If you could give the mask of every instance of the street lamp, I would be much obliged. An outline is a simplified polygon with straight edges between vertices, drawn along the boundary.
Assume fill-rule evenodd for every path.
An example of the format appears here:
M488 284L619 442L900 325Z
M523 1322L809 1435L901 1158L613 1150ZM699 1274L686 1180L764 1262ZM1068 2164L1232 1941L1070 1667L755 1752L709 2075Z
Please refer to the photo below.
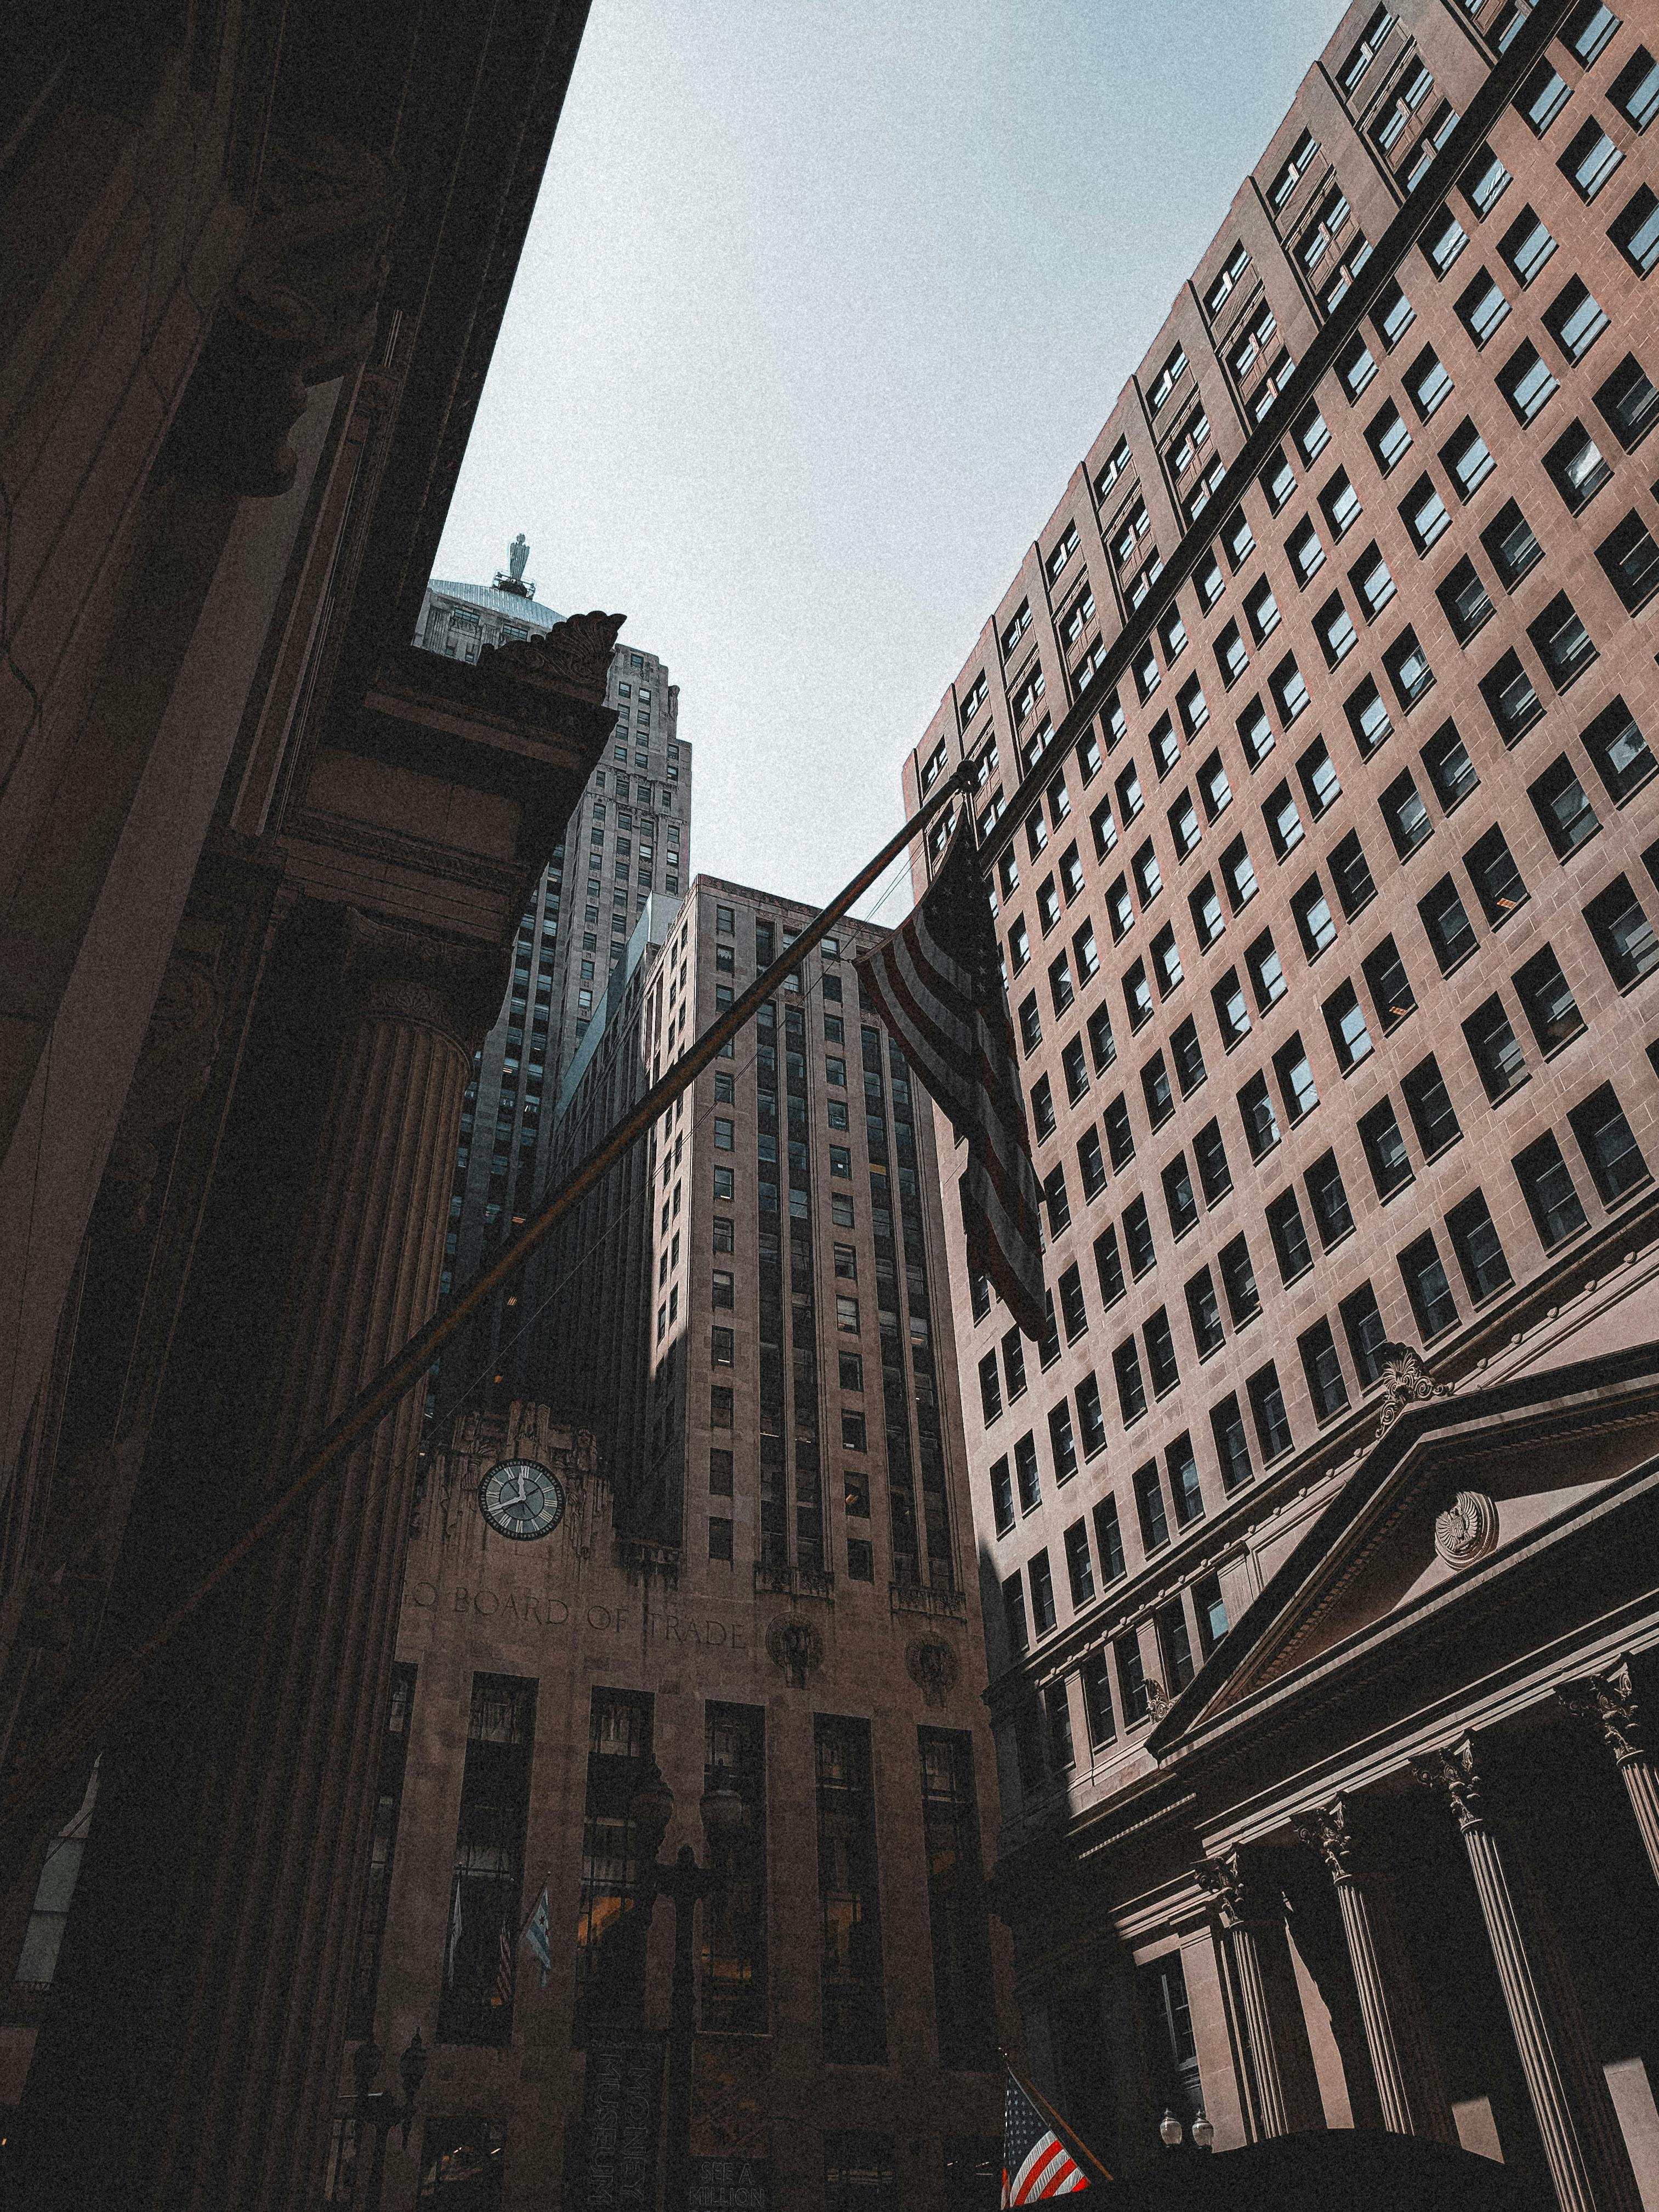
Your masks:
M708 1893L716 1878L712 1867L699 1867L691 1846L682 1844L672 1866L653 1856L672 1817L673 1795L653 1759L629 1804L630 1814L652 1843L648 1898L641 1899L647 1919L657 1896L668 1896L675 1912L675 1947L670 2010L664 2212L684 2212L689 2193L691 2086L696 2006L693 1951L696 1904ZM740 1826L745 1811L723 1766L715 1769L714 1784L704 1791L699 1808L709 1844Z
M1214 2140L1214 2125L1200 2107L1190 2122L1190 2142L1192 2148L1200 2152L1210 2152ZM1183 2141L1183 2124L1171 2108L1166 2108L1158 2129L1160 2139L1166 2150L1175 2152L1182 2148Z
M406 2148L416 2098L429 2057L418 2027L398 2063L403 2098L395 2100L389 2091L377 2091L371 2087L384 2057L372 2034L354 2052L352 2064L356 2087L356 2112L360 2130L365 2126L374 2130L374 2148L368 2183L356 2212L381 2212L386 2138L392 2126L400 2127L402 2144ZM354 2207L357 2206L358 2191L354 2189Z

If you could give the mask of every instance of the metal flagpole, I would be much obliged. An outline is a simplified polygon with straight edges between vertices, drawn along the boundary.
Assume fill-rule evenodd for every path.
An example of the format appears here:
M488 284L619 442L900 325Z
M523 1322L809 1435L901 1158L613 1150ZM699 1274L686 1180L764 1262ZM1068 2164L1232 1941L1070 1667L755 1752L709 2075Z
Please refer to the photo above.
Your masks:
M0 1798L0 1844L10 1838L63 1766L95 1736L137 1686L145 1670L209 1599L319 1487L325 1478L407 1393L461 1325L518 1271L524 1261L712 1061L896 857L948 799L971 788L972 771L963 763L733 1005L690 1047L488 1266L452 1298L361 1391L319 1437L292 1463L276 1499L134 1651L112 1668L75 1705L46 1741L17 1764Z
M1076 2144L1094 2167L1100 2181L1109 2182L1112 2179L1109 2170L1082 2138L1072 2124L1060 2117L1035 2086L1014 2065L1006 2050L999 2045L1000 2053L1009 2073L1017 2085L1040 2109L1065 2138Z

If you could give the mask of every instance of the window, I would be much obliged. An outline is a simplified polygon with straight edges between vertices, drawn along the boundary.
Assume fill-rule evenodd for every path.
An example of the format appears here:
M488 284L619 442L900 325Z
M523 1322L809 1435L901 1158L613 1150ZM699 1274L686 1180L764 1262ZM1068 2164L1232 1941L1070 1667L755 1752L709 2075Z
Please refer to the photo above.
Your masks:
M1134 1141L1125 1097L1121 1093L1106 1109L1103 1117L1113 1170L1121 1172L1134 1157Z
M1604 1085L1571 1113L1568 1120L1603 1203L1612 1206L1650 1178L1646 1164L1611 1085Z
M1375 894L1375 885L1357 832L1350 832L1333 850L1329 857L1331 876L1346 917L1352 919Z
M1560 33L1565 45L1586 69L1596 60L1620 25L1620 19L1598 0L1581 0Z
M1480 270L1455 302L1455 313L1477 349L1484 348L1510 313L1510 304L1502 289L1486 270Z
M1038 1550L1029 1563L1028 1574L1030 1586L1032 1625L1037 1636L1042 1636L1052 1631L1057 1623L1051 1570L1047 1548Z
M1445 1224L1471 1300L1477 1304L1511 1285L1512 1275L1483 1193L1477 1191L1447 1214Z
M1079 1267L1074 1262L1063 1272L1059 1281L1060 1304L1067 1341L1071 1342L1087 1331L1088 1324L1086 1307Z
M1600 828L1599 820L1568 759L1562 756L1529 788L1529 796L1556 855L1564 860L1571 858Z
M1517 653L1511 648L1481 680L1480 688L1497 728L1506 744L1514 745L1544 714L1544 707Z
M1144 961L1136 961L1122 979L1125 1000L1132 1030L1138 1030L1152 1017L1154 1011L1151 988Z
M1461 1131L1450 1099L1435 1058L1430 1054L1404 1078L1401 1089L1425 1158L1431 1158L1460 1139Z
M1513 1166L1541 1243L1548 1250L1585 1227L1586 1217L1555 1137L1547 1133L1515 1159Z
M1152 1128L1158 1128L1174 1109L1173 1094L1163 1054L1158 1052L1141 1070L1142 1086Z
M438 2038L441 2042L503 2045L511 2040L512 2001L501 2002L496 1974L502 1941L514 1942L519 1922L537 1686L534 1680L483 1674L473 1674L447 1923L451 1931L439 2004Z
M1322 1422L1347 1407L1348 1395L1329 1322L1323 1318L1298 1339L1298 1350L1316 1419Z
M1289 1284L1312 1265L1312 1255L1295 1194L1288 1189L1267 1208L1267 1218L1283 1283Z
M1109 1226L1097 1240L1094 1249L1103 1304L1109 1307L1125 1294L1126 1283L1115 1228Z
M1148 1271L1155 1263L1156 1255L1146 1202L1145 1197L1137 1197L1126 1210L1122 1218L1125 1249L1129 1260L1132 1276L1138 1278Z
M1185 1286L1185 1294L1194 1342L1200 1358L1209 1356L1225 1340L1212 1271L1206 1266Z
M1362 969L1385 1035L1415 1010L1416 1000L1393 936L1384 939L1362 964Z
M1638 46L1632 58L1612 85L1609 96L1613 106L1638 132L1644 131L1659 111L1659 65L1644 46Z
M1218 1121L1213 1120L1197 1133L1193 1145L1206 1203L1213 1207L1231 1187L1231 1179Z
M1492 603L1471 559L1464 557L1438 587L1437 595L1449 625L1461 645L1467 645L1493 613ZM1452 734L1472 780L1468 787L1472 790L1479 783L1454 729ZM1448 805L1443 792L1442 804Z
M1585 124L1573 138L1558 166L1583 201L1593 202L1622 163L1623 154L1599 123L1593 121Z
M1438 280L1444 277L1468 243L1468 234L1449 208L1430 228L1423 241L1423 249ZM1494 171L1502 180L1486 204L1489 209L1510 178L1494 157L1485 173L1490 176ZM1487 210L1482 207L1477 210L1484 214Z
M1547 946L1515 974L1514 984L1540 1049L1546 1054L1577 1036L1585 1025L1574 996L1552 948Z
M1477 941L1451 878L1444 876L1419 903L1419 913L1443 973L1448 973L1476 948Z
M1358 643L1357 631L1352 618L1339 594L1334 594L1320 609L1315 619L1316 630L1329 666L1335 667Z
M1351 404L1357 401L1376 374L1376 363L1366 346L1363 336L1357 333L1338 357L1337 370Z
M1299 814L1291 794L1288 782L1281 782L1264 805L1264 814L1276 855L1281 862L1302 841L1304 833Z
M1268 719L1258 699L1251 702L1237 725L1240 740L1253 768L1259 767L1273 749L1274 739Z
M1473 166L1469 179L1462 188L1479 220L1485 220L1513 179L1499 158L1488 147Z
M1634 615L1659 588L1659 544L1638 513L1632 511L1597 549L1597 558L1626 609Z
M1526 1062L1500 999L1495 994L1463 1023L1463 1033L1489 1102L1495 1104L1526 1079Z
M1279 1133L1265 1075L1258 1073L1238 1093L1238 1104L1253 1158L1259 1161L1279 1142Z
M1280 959L1273 945L1271 932L1264 932L1252 944L1247 953L1246 962L1259 1009L1264 1012L1285 994L1287 988Z
M1304 586L1324 566L1326 556L1314 522L1309 519L1302 523L1287 541L1286 548L1300 584ZM1238 672L1243 672L1242 647L1241 657Z
M1413 1180L1413 1172L1392 1105L1386 1098L1358 1122L1359 1133L1379 1197L1386 1200Z
M1400 1255L1401 1272L1422 1342L1425 1344L1456 1322L1458 1313L1432 1234L1425 1234Z
M823 1929L822 1995L825 2057L841 2063L881 2063L886 2057L886 2034L869 1723L817 1714L814 1718L818 1875ZM869 2192L867 2141L851 2159L845 2138L825 2136L826 2202L850 2208L854 2185ZM884 2198L891 2203L890 2144L885 2154Z
M1645 976L1659 963L1659 940L1626 876L1620 875L1586 909L1585 917L1612 976L1621 990Z
M1542 137L1566 103L1571 91L1562 77L1546 62L1540 62L1524 86L1517 100L1516 105L1535 135Z
M1565 592L1558 593L1539 617L1528 625L1528 635L1557 690L1565 690L1596 657L1596 649Z
M1324 1017L1339 1065L1345 1073L1369 1056L1374 1047L1352 981L1345 981L1324 1004Z
M1079 1384L1077 1391L1078 1418L1085 1457L1093 1457L1106 1447L1106 1432L1104 1415L1097 1382L1091 1372Z
M1528 892L1500 829L1495 825L1469 851L1464 862L1489 925L1498 927L1526 901Z
M1154 1394L1161 1397L1176 1386L1179 1378L1173 1340L1166 1310L1161 1307L1148 1320L1142 1330Z
M1635 449L1659 415L1659 392L1632 356L1626 356L1611 377L1596 391L1596 405L1627 451Z
M1247 1391L1259 1443L1265 1461L1269 1462L1291 1447L1292 1438L1274 1363L1270 1362L1249 1379Z
M1613 700L1582 733L1582 741L1601 779L1616 805L1620 805L1654 773L1655 757L1621 696Z
M1497 381L1517 419L1523 423L1533 421L1559 388L1559 384L1530 342L1523 342L1499 374Z
M1410 713L1432 687L1435 680L1431 666L1413 629L1408 629L1383 655L1383 663L1404 710Z
M1433 833L1429 814L1409 770L1403 770L1382 793L1379 805L1400 858L1405 860Z
M1146 1400L1135 1339L1130 1337L1119 1346L1114 1354L1114 1371L1122 1419L1127 1426L1142 1416L1146 1410Z
M1022 1513L1029 1513L1037 1506L1041 1499L1038 1464L1034 1434L1028 1431L1015 1444L1015 1460L1019 1504Z
M1412 445L1412 440L1402 418L1392 402L1388 402L1379 412L1366 432L1367 441L1380 469L1385 475L1392 471Z
M1215 890L1212 878L1206 874L1189 896L1189 907L1201 948L1207 949L1224 933L1224 922L1218 896Z

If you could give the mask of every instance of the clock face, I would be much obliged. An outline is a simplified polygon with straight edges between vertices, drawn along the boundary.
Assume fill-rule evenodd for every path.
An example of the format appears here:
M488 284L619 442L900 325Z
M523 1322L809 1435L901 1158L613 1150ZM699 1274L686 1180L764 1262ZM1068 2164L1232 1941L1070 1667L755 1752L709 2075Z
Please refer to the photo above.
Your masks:
M563 1517L566 1501L563 1487L553 1472L534 1462L514 1460L496 1464L483 1478L477 1492L481 1510L490 1527L507 1539L531 1540L550 1534Z

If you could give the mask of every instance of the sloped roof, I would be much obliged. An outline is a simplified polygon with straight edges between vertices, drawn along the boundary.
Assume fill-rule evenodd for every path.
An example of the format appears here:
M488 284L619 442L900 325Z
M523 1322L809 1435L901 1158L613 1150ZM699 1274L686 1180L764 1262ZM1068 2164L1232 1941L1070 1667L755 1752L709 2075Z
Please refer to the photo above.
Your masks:
M565 618L553 609L534 599L522 599L503 591L468 582L430 579L428 592L493 613L536 629L547 630Z

